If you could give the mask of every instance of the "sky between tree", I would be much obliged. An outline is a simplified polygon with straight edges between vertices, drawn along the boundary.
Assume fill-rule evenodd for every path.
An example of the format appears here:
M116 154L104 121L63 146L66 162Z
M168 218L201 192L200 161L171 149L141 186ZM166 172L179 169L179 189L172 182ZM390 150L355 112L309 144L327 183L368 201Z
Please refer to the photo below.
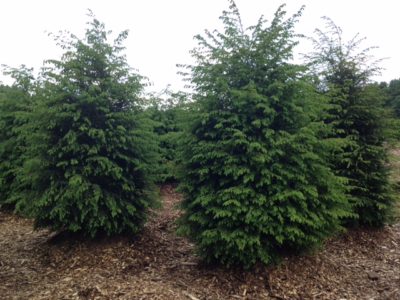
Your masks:
M83 35L86 23L89 19L86 15L89 8L94 12L98 19L102 21L115 33L129 28L130 34L126 44L129 64L149 79L152 84L148 91L160 91L169 84L175 90L183 89L184 84L177 72L176 63L191 63L189 51L196 45L192 37L209 29L221 28L221 23L218 18L223 10L228 7L228 2L224 0L117 0L110 1L97 0L72 0L68 1L54 0L14 0L0 2L1 15L0 22L0 63L15 67L24 64L38 71L44 59L59 58L62 52L47 33L67 30L79 36ZM325 26L321 16L328 16L343 29L345 37L350 38L357 33L368 38L363 47L380 46L372 52L376 58L386 58L381 65L384 69L381 76L373 78L378 81L387 81L400 77L400 46L396 33L400 25L398 14L400 2L396 0L365 1L361 0L287 0L287 9L290 14L295 12L304 4L306 9L297 27L299 33L312 35L314 28ZM269 21L280 4L285 2L280 0L236 0L245 26L254 25L262 13ZM303 43L297 48L298 54L309 51L309 43ZM8 79L0 74L0 81L10 83Z

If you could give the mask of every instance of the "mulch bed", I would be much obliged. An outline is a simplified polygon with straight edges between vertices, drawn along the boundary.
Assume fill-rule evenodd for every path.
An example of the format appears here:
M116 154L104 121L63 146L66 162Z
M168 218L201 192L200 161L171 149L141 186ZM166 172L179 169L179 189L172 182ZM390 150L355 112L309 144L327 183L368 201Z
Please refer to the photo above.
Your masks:
M269 267L260 266L251 271L230 270L202 265L194 253L194 247L184 238L176 236L174 223L179 214L175 206L180 200L180 195L176 193L172 186L164 186L161 190L164 208L153 212L142 233L135 237L123 237L107 238L91 241L57 235L46 230L33 231L31 220L23 219L0 211L0 299L184 299L188 300L205 299L400 299L400 224L391 225L379 230L352 230L347 233L327 241L321 250L298 257L291 257L284 260L279 266Z

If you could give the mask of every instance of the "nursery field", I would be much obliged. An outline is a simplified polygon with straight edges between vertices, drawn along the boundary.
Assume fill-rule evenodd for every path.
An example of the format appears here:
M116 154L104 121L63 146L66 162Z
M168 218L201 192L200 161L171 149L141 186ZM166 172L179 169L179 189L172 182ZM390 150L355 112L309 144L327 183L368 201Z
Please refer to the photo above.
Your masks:
M222 27L194 35L195 45L190 52L191 64L176 63L177 75L183 82L182 90L173 90L169 84L161 91L152 90L153 80L128 63L128 50L125 45L129 30L115 34L89 10L84 36L64 30L48 34L63 53L58 59L46 59L39 71L23 64L16 68L0 62L0 72L11 80L9 84L0 83L0 299L299 299L400 299L400 143L400 94L400 79L376 82L383 68L372 52L375 46L363 46L365 38L357 34L347 42L339 25L327 16L324 20L308 38L296 29L305 7L290 15L283 4L278 7L271 19L261 16L253 26L245 26L235 0L227 0L228 6L219 17ZM307 42L313 48L297 60L298 45Z
M4 212L0 213L0 299L186 299L190 300L203 299L400 299L400 223L391 225L379 230L352 230L347 233L327 241L322 250L299 257L288 257L279 266L267 267L258 266L252 271L229 270L202 265L193 253L193 246L186 239L175 236L175 220L179 214L175 206L181 199L172 186L165 185L161 189L163 204L163 209L153 212L143 232L135 238L121 237L91 241L81 240L75 237L56 235L45 230L33 231L31 220L23 219Z

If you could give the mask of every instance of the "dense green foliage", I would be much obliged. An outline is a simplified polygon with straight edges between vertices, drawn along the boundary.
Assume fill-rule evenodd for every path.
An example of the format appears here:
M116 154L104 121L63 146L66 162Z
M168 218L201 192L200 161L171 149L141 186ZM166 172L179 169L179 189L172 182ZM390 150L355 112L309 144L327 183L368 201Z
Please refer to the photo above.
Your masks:
M184 168L181 189L184 193L183 207L184 213L180 221L180 233L187 235L196 243L199 253L206 261L232 265L250 266L257 262L269 263L282 253L282 249L300 250L316 244L340 228L340 218L349 216L342 180L331 171L326 159L331 150L331 143L324 138L330 131L329 127L319 120L324 108L323 101L304 75L304 67L290 63L295 45L294 27L301 12L288 19L282 5L269 25L262 17L254 27L243 28L238 10L232 0L230 10L223 13L224 32L206 32L206 37L197 36L199 47L192 51L197 64L186 66L195 94L196 105L191 112L193 120L184 142L185 149L183 158Z
M34 133L26 132L26 139L30 144L24 166L18 175L20 206L34 216L36 226L83 233L92 237L100 233L111 234L123 232L137 232L145 220L146 210L152 202L154 197L152 179L153 164L157 160L156 151L156 140L152 134L153 128L143 112L141 94L143 88L142 77L132 72L121 52L124 48L122 44L128 32L121 32L111 45L107 40L109 34L102 23L93 18L83 41L74 36L57 36L57 40L66 51L60 60L49 61L43 71L40 87L36 94L35 108L30 117L30 123Z
M395 112L397 118L400 118L400 79L393 79L395 80L391 80L387 88L388 97L387 102L388 106L392 108Z
M198 47L191 52L195 61L194 65L183 65L181 73L190 84L192 94L167 92L162 95L144 95L145 79L128 66L123 45L128 33L123 31L110 43L111 32L93 16L83 39L63 32L54 38L65 52L60 60L49 60L36 80L31 70L23 66L18 69L7 68L5 72L16 80L12 86L0 85L0 206L34 218L35 226L80 233L92 237L102 234L136 233L144 223L147 209L156 202L154 183L162 184L178 181L184 197L178 231L193 240L200 256L208 262L249 267L259 262L268 264L289 251L301 251L318 244L347 225L381 226L389 220L393 205L388 177L387 148L391 140L400 138L400 80L377 84L369 79L380 71L378 65L369 54L370 48L359 51L362 40L357 37L345 44L340 28L327 18L328 32L317 30L314 53L309 53L307 65L293 63L293 54L299 40L294 29L303 9L289 18L282 5L269 23L262 16L254 27L244 28L235 1L230 0L230 7L221 17L225 29L196 36Z
M178 147L188 115L188 111L187 96L183 93L171 93L167 90L165 94L168 98L152 97L152 104L146 110L151 120L155 122L154 130L158 138L160 155L160 160L157 169L157 183L167 183L176 182L178 178L178 167L180 160L178 152Z
M386 128L388 124L388 113L384 108L385 97L378 85L370 84L370 77L380 70L369 54L370 48L359 51L359 47L363 40L356 37L347 43L344 43L341 30L331 20L327 19L328 32L317 30L317 38L314 42L316 51L310 57L315 68L315 73L319 79L320 91L329 98L332 108L326 121L334 127L334 137L345 139L341 149L335 153L332 159L338 174L349 179L349 198L357 217L357 223L363 225L379 226L384 224L391 212L393 202L391 197L388 178L387 155L384 145Z
M12 76L15 80L14 85L10 87L6 86L0 86L0 178L0 207L14 208L15 202L12 191L15 187L15 179L19 169L22 166L25 150L27 146L22 133L26 128L28 121L28 115L31 108L31 93L33 88L31 85L33 78L30 70L23 66L19 69L8 69L5 73Z

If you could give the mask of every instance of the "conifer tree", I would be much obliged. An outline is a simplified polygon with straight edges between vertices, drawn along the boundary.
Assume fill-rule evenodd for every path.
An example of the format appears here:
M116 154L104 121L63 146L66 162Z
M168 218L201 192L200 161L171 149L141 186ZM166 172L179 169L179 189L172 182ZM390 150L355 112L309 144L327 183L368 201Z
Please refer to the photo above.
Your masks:
M340 218L349 215L341 178L335 176L326 161L331 145L324 139L330 128L318 120L325 106L304 74L305 67L291 63L293 48L297 45L294 27L303 10L288 19L283 5L277 11L269 25L262 17L255 26L244 30L236 4L230 0L230 9L221 16L225 31L206 32L206 36L197 36L198 46L192 52L197 64L187 66L183 74L187 75L195 92L193 96L196 102L191 112L192 122L183 144L183 173L181 189L184 193L183 207L184 213L180 220L179 232L190 237L196 243L199 254L207 261L249 267L257 262L271 263L285 250L300 250L316 244L340 228Z
M328 97L332 107L326 122L331 124L334 129L334 137L346 140L340 150L336 152L332 160L338 175L348 178L349 198L357 217L357 221L352 220L348 224L356 224L376 226L381 226L388 220L393 205L388 178L387 155L384 145L388 113L384 108L385 97L378 86L370 84L372 76L380 73L379 60L374 60L370 52L373 47L359 50L364 39L357 35L348 42L344 42L341 29L328 18L326 18L328 31L316 30L317 37L314 41L315 51L308 56L314 69L314 73L318 79L320 91Z
M124 48L122 44L128 34L125 30L117 36L113 43L108 42L111 32L106 30L104 24L93 17L86 32L85 39L80 39L73 35L62 34L55 37L65 52L60 60L50 60L44 68L40 84L41 88L37 95L37 106L31 118L31 124L38 130L28 138L30 143L29 158L25 162L19 181L23 187L23 193L21 197L35 218L36 227L49 227L54 230L62 230L82 233L92 237L102 233L109 235L122 232L137 232L145 220L146 210L152 203L154 194L152 190L153 185L152 164L157 160L155 140L152 134L153 129L143 113L141 93L143 89L143 78L130 68L122 52Z

